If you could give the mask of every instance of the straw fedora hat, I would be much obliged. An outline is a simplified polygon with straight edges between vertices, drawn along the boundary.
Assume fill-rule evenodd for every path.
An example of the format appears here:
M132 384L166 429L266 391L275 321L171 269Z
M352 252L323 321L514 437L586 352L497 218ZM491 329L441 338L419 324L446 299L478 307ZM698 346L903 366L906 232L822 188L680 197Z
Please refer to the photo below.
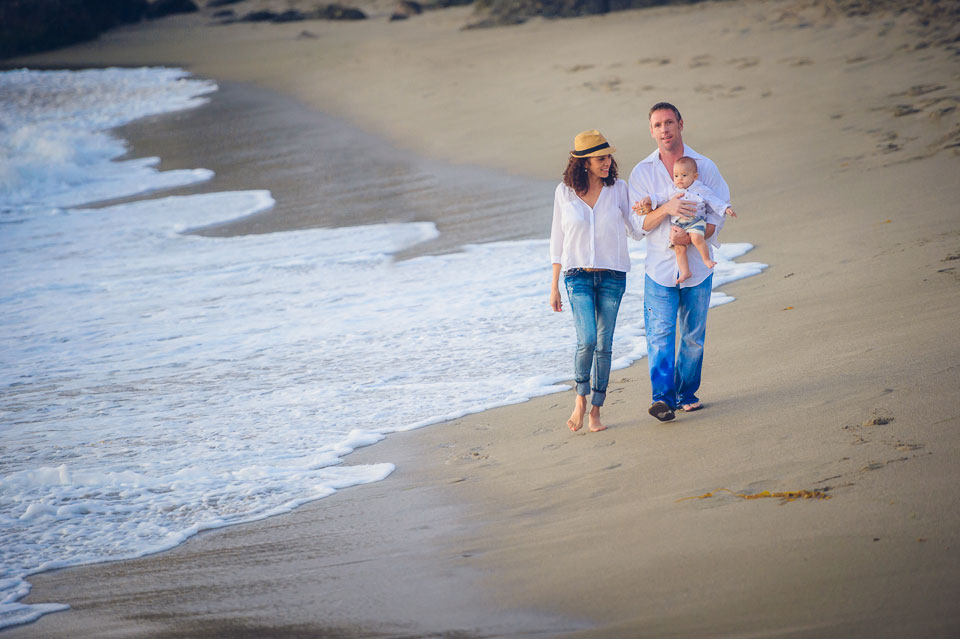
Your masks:
M589 130L580 133L575 137L574 144L574 149L570 155L577 158L583 158L613 154L616 149L610 145L603 135L597 130Z

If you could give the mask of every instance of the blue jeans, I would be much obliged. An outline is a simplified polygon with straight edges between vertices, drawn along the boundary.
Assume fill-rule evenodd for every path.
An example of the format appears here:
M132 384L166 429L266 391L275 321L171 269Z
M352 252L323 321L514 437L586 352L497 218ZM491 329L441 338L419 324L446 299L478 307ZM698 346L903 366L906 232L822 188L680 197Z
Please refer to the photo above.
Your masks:
M706 323L712 287L712 274L696 287L664 287L653 281L649 276L645 276L644 301L644 318L653 402L663 401L673 408L698 401L696 393L700 386ZM681 337L679 351L677 353L677 336L678 328Z
M611 365L613 337L620 303L626 287L626 273L609 270L590 272L580 269L569 269L565 275L564 281L575 322L578 344L574 362L577 395L585 396L591 392L591 368L593 380L591 404L595 406L602 406L605 399Z

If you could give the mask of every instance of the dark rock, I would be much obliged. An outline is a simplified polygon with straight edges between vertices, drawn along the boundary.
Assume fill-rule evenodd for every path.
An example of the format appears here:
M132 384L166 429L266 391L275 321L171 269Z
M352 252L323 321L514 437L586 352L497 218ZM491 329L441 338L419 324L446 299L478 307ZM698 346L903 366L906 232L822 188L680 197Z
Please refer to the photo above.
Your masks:
M197 12L200 8L191 0L155 0L148 5L146 16L149 19L155 19L175 14Z
M293 10L288 10L276 16L272 21L276 23L281 23L298 21L302 21L306 19L306 16L301 12Z
M396 12L401 12L410 15L420 15L423 11L423 6L419 3L412 0L400 0L397 4Z
M49 50L96 38L102 31L119 25L140 21L147 9L147 0L0 0L0 58Z
M208 0L205 6L208 8L214 8L238 3L244 0Z
M400 0L397 4L395 9L390 18L391 21L402 20L406 19L414 15L418 15L422 13L424 9L421 4L412 0Z
M218 18L231 18L235 17L235 12L231 9L223 9L225 10L220 10L213 13L211 17Z
M357 8L347 7L337 4L323 6L318 6L316 11L314 17L321 19L332 20L361 20L367 18L366 14Z
M269 22L274 20L279 15L271 11L255 11L247 14L241 18L241 21L252 22Z
M479 28L523 23L529 17L538 16L553 18L575 17L587 15L608 13L614 11L669 5L692 4L702 0L476 0L475 5L475 15L480 19L463 28Z

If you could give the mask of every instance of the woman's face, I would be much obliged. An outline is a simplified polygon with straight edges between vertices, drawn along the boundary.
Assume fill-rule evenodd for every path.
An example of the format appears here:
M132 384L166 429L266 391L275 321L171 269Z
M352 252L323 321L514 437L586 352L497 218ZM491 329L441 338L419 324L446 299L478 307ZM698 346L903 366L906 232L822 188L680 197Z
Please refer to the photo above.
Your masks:
M586 167L589 174L600 179L604 179L608 177L612 161L612 156L608 154L609 155L597 156L587 158L587 162Z

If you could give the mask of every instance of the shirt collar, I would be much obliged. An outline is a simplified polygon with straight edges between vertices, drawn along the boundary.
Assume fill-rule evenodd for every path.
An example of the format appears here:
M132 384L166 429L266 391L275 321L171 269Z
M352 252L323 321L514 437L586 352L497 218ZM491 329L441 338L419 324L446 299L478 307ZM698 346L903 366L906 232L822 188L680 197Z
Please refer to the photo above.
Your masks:
M704 159L704 157L695 151L685 143L684 146L684 155L696 159ZM659 150L657 147L653 152L639 163L654 163L659 161Z

